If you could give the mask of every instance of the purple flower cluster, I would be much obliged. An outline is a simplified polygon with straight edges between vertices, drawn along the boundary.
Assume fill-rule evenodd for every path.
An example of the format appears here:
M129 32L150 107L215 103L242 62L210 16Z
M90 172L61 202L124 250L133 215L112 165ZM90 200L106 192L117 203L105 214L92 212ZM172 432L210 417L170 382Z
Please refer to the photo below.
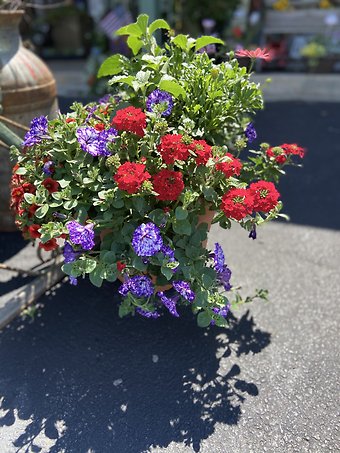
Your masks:
M248 237L254 240L256 239L257 235L256 229L256 225L255 224L253 225Z
M80 254L80 252L76 252L73 248L70 243L66 242L65 243L63 251L64 261L66 263L71 263L75 261L78 257Z
M163 305L167 308L171 315L176 316L174 317L179 317L179 315L176 308L176 302L178 301L178 297L172 298L166 296L164 292L158 292L157 295L160 299Z
M46 162L45 162L42 168L43 169L43 173L50 176L51 175L53 174L54 170L54 162L52 161L48 161Z
M137 307L135 311L141 315L147 318L151 318L155 319L160 317L160 314L155 311L156 312L153 312L147 311L141 308L142 307Z
M163 244L163 240L161 236L159 229L154 223L150 222L145 224L144 223L137 227L133 234L132 242L132 246L134 250L137 255L143 257L152 256L161 250Z
M154 112L154 108L156 104L160 106L162 110L161 111L158 107L157 111L159 112L160 111L162 116L169 116L171 113L173 106L173 101L172 97L168 92L157 89L156 89L149 95L147 99L146 104L147 111L152 112Z
M230 279L232 274L231 270L226 266L228 265L224 265L223 270L223 271L217 274L217 279L218 283L222 285L224 287L225 291L229 291L231 288Z
M253 142L257 137L257 134L254 126L252 122L250 122L247 126L245 130L245 134L247 138L249 143Z
M195 298L195 294L192 290L189 283L187 282L178 280L173 282L173 286L176 291L184 298L190 302L192 302Z
M123 282L118 291L121 295L126 296L130 292L135 296L139 298L147 298L153 295L154 291L154 287L152 281L149 277L145 276L138 276L138 275L127 279Z
M95 244L94 241L94 230L93 232L94 224L92 223L83 226L76 221L71 221L65 224L69 232L70 239L74 244L81 245L84 250L89 250L93 248Z
M30 147L36 144L41 142L44 138L49 138L48 131L48 121L46 116L42 116L32 119L30 126L30 130L25 134L24 139L22 146Z
M222 247L221 247L219 243L215 243L214 254L214 263L215 263L214 267L217 272L223 272L223 270L225 262L225 258Z
M226 317L228 313L230 308L230 304L228 304L221 308L218 308L216 307L211 310L216 314L225 318Z
M102 131L97 131L95 128L88 126L84 127L79 127L76 132L76 136L82 150L94 156L109 156L110 152L107 147L107 144L114 141L118 133L116 129L112 128Z
M69 283L72 285L76 286L78 283L78 282L77 278L73 276L69 276Z

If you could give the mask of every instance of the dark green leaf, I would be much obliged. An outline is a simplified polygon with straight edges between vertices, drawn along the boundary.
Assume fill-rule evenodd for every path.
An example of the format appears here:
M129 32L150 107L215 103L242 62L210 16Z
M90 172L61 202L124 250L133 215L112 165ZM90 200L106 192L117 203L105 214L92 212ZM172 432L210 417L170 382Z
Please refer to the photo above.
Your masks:
M204 311L202 311L198 314L197 319L197 323L199 327L205 327L209 326L211 320L211 316L206 312Z
M175 233L189 236L191 234L192 228L191 230L191 225L189 221L187 219L181 220L174 219L173 224L173 229Z
M175 211L175 213L176 219L181 220L182 220L186 219L188 215L188 211L182 207L180 206L178 206Z
M97 287L101 287L102 283L103 283L103 279L101 276L102 266L97 266L91 273L90 271L89 277L92 284Z

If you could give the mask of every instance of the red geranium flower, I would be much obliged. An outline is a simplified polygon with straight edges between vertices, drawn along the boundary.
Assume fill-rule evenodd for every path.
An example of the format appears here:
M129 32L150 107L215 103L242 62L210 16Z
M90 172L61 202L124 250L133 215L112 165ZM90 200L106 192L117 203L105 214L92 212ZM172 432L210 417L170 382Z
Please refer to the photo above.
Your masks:
M70 117L71 118L66 118L65 122L66 120L66 124L67 123L75 122L76 120L75 119Z
M35 239L36 238L40 238L41 236L41 232L40 234L38 230L41 228L41 225L37 224L33 224L28 227L28 231L31 237L31 238Z
M266 213L272 210L277 205L278 201L280 195L275 186L272 182L263 181L259 181L251 184L250 183L249 190L254 199L254 205L253 207L254 211L261 211Z
M51 178L46 178L42 183L43 186L47 189L49 193L53 193L58 191L59 187L59 183L55 180Z
M126 191L130 194L137 193L144 181L150 179L151 175L144 169L146 169L145 165L140 163L126 162L119 167L116 173L113 178L117 183L120 190Z
M183 190L184 189L183 176L181 172L174 171L166 169L163 169L158 173L153 176L153 183L154 191L158 193L157 197L159 200L170 201L175 201Z
M294 143L292 144L283 144L279 146L284 150L287 155L297 155L302 158L304 157L305 153L305 149L301 147Z
M272 60L272 53L266 49L256 48L258 49L252 50L247 50L245 49L239 50L235 52L235 56L240 57L247 57L252 59L256 59L257 58L262 59L266 61L268 61Z
M185 161L189 156L189 149L187 145L182 142L182 135L178 134L168 134L161 137L161 142L158 148L164 162L168 165L172 164L177 160Z
M226 152L225 156L228 159L224 162L220 162L215 165L216 170L220 171L228 178L232 176L239 176L242 168L242 164L240 160L236 158L231 154Z
M268 157L273 158L274 158L276 162L282 165L283 164L287 161L287 156L283 148L276 146L278 147L272 147L267 149L266 153Z
M196 164L199 165L206 165L209 159L212 155L212 150L211 146L207 144L205 140L195 140L189 145L189 149L191 150L197 155L196 160Z
M145 136L144 135L144 130L146 126L146 115L141 109L130 106L130 107L125 108L117 111L115 116L112 121L112 125L119 131L126 131L131 132L141 137Z
M231 190L222 196L222 201L221 208L224 213L228 218L232 218L236 220L240 220L252 213L253 209L253 204L254 200L248 189L236 189L231 189Z
M38 246L46 251L51 251L57 248L58 246L57 242L55 238L53 238L44 243L40 242L38 245Z
M117 261L117 268L118 272L122 272L122 271L126 266L126 264L120 261Z

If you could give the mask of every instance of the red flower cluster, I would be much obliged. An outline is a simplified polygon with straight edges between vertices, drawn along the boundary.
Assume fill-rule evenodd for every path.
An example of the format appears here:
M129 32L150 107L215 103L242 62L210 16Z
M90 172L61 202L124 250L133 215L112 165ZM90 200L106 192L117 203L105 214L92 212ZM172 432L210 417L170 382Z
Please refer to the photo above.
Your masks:
M197 157L196 158L196 164L199 165L206 165L208 161L212 156L212 150L211 146L207 144L205 140L195 140L189 145L189 149L195 153Z
M221 210L223 211L227 218L232 218L236 220L240 220L252 213L254 200L248 189L238 189L234 188L222 196Z
M137 193L144 181L150 179L151 175L144 169L146 169L145 165L140 163L126 162L119 167L116 173L113 178L118 185L119 189L126 191L130 194Z
M284 150L287 155L297 155L302 158L304 157L305 153L305 149L301 147L294 143L292 144L283 144L279 146Z
M272 182L262 181L258 181L258 182L250 184L249 189L250 193L253 197L254 201L253 207L254 211L261 211L265 213L269 212L277 205L278 201L280 195L275 186Z
M174 164L175 160L179 160L184 161L188 159L189 155L189 149L187 145L182 141L182 135L178 134L168 134L161 137L161 142L158 148L164 162L168 165Z
M146 126L146 114L140 109L131 106L123 109L118 110L115 116L112 121L112 125L119 131L126 131L134 133L140 137L144 137L144 130Z
M183 190L184 188L183 176L181 172L174 171L166 169L163 169L158 173L154 175L152 180L154 189L158 194L157 199L165 201L175 201Z
M122 271L126 266L126 264L121 261L117 261L117 269L120 274Z
M215 167L217 169L216 170L220 171L228 178L232 176L239 176L242 168L242 164L240 160L236 158L231 154L226 152L225 157L229 158L226 160L228 161L217 163Z
M305 154L305 149L301 147L296 144L283 144L281 145L276 147L272 147L267 150L266 153L268 157L273 158L274 158L276 162L280 164L284 164L287 160L288 156L292 155L296 155L300 157L301 158L303 158Z
M46 178L42 183L43 186L47 189L50 194L58 191L59 187L59 182L51 178Z

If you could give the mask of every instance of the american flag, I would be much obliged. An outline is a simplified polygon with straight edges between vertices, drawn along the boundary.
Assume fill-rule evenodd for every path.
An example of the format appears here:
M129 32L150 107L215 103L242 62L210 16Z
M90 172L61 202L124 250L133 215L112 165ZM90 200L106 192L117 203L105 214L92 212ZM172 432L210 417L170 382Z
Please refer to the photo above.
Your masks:
M99 25L105 34L108 38L112 39L114 33L121 27L133 22L133 18L129 11L125 9L124 5L118 5L115 9L109 12L99 23Z

